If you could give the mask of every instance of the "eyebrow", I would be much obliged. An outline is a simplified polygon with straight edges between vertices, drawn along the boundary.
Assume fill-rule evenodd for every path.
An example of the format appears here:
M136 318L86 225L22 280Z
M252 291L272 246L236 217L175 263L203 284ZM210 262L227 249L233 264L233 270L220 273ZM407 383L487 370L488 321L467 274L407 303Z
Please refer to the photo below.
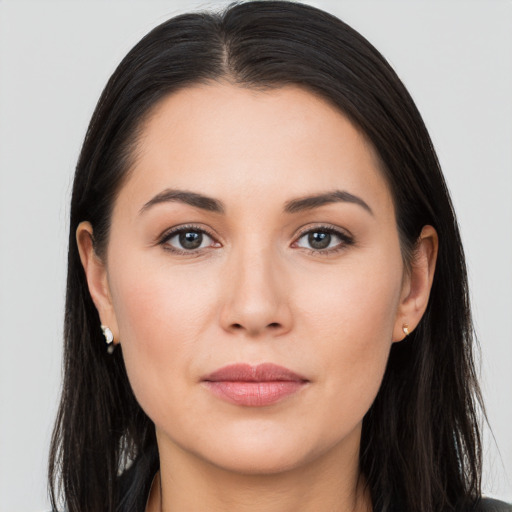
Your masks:
M373 212L369 205L361 198L346 191L336 190L333 191L307 196L291 200L285 203L284 212L291 214L313 209L320 207L324 205L339 202L345 202L355 204L360 206L373 216ZM197 193L183 190L167 189L150 199L140 210L139 214L143 213L155 205L168 202L179 202L211 212L223 214L225 210L223 203L219 200Z
M346 202L355 204L360 206L373 216L373 212L369 205L361 198L346 191L337 190L291 200L285 203L284 211L287 213L295 213L320 207L327 204L339 202Z
M225 210L223 204L218 200L197 193L181 190L167 189L158 194L145 204L141 209L139 213L141 214L153 206L157 204L169 202L179 202L208 211L218 213L224 213Z

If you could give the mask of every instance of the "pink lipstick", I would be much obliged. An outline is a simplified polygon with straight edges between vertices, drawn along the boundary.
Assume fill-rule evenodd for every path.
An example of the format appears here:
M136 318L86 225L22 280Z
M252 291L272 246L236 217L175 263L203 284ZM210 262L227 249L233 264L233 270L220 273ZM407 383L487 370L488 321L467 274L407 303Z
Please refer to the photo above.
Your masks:
M275 403L288 396L297 392L309 382L306 378L286 368L270 363L264 363L256 366L252 366L248 364L235 364L226 366L206 376L202 380L203 384L214 394L220 398L238 405L254 407L269 405Z

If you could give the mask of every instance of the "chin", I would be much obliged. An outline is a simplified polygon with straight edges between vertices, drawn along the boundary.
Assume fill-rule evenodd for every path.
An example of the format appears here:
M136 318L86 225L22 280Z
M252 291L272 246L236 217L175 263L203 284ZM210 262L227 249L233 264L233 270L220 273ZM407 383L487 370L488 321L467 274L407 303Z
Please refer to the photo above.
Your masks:
M252 451L245 448L242 452L233 450L226 454L216 454L217 456L207 459L210 463L222 470L243 475L274 475L290 471L298 467L302 466L305 462L302 457L298 457L297 450L293 453L286 453L269 449Z
M207 462L223 470L244 475L274 475L294 470L311 462L328 450L328 447L318 443L310 443L303 435L295 436L288 431L274 435L260 436L252 434L233 436L228 436L224 439L218 437L207 444L206 450L196 451L195 454Z

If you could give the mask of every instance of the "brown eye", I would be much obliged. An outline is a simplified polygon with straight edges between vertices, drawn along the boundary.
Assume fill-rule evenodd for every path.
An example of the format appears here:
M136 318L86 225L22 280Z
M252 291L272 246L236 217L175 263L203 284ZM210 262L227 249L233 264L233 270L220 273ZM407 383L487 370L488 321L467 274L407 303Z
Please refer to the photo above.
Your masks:
M178 236L179 242L182 248L187 249L196 249L200 247L203 240L203 233L189 231L184 233L180 233Z
M170 246L171 250L187 252L185 251L193 251L214 245L214 239L202 230L186 228L186 229L177 230L169 234L162 242L165 245Z
M331 234L324 232L310 232L308 235L308 242L313 249L324 249L328 248L331 242Z
M317 229L312 229L302 234L294 245L301 248L309 249L314 252L320 252L329 253L353 244L354 242L351 236L340 231L338 231L332 228L315 228Z

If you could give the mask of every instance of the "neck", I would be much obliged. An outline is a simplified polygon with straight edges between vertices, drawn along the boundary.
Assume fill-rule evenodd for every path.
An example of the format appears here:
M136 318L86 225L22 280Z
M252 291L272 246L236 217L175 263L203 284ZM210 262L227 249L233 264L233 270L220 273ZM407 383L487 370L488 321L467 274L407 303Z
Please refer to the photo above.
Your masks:
M176 446L163 446L159 442L160 460L160 470L155 479L145 512L181 512L191 510L204 510L204 504L208 502L208 510L212 512L230 510L241 512L318 512L372 512L371 500L363 479L359 473L358 456L357 449L345 454L342 446L335 448L300 467L271 474L243 474L226 470L218 467Z

